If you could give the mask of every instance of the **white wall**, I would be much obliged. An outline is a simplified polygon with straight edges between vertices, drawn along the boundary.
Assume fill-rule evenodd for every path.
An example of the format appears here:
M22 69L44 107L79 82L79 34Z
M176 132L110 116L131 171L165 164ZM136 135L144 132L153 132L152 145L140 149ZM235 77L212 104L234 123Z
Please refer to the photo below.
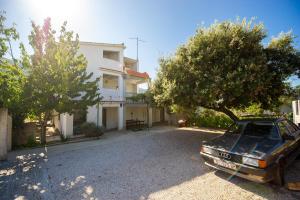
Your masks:
M11 149L11 138L12 138L11 134L12 134L11 130L12 126L12 122L11 118L8 114L8 109L4 108L0 108L0 160L5 160L7 157L7 151L10 151Z
M132 120L130 119L137 120L135 119L141 120L145 120L143 121L147 122L147 108L145 107L126 107L125 110L126 110L125 117L126 120ZM132 116L131 114L132 112Z
M118 76L108 76L105 74L103 74L103 88L112 89L117 90L119 87L118 80Z
M137 93L137 84L129 83L131 82L126 82L126 92L133 93Z
M68 113L62 113L64 114L60 114L61 133L63 134L65 138L68 138L73 136L73 115L69 115Z
M295 100L297 101L292 101L293 117L293 122L298 125L299 123L300 125L300 100Z
M86 58L88 62L87 66L87 70L88 72L92 72L94 73L93 78L99 77L99 68L101 67L123 72L123 66L124 58L123 54L124 46L116 46L102 45L90 43L80 43L80 47L79 52L83 54ZM120 52L120 61L117 61L109 59L103 58L103 50L118 51Z
M156 108L154 108L152 109L153 115L152 113L153 121L154 122L160 122L160 109Z

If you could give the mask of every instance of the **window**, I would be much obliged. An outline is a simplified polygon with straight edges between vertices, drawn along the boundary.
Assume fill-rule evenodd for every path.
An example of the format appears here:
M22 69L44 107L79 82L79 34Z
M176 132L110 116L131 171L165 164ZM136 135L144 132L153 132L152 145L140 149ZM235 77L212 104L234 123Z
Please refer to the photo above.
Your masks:
M283 122L291 134L292 133L293 133L297 131L298 129L291 123L287 121L283 121Z
M296 115L299 115L299 103L298 99L295 103L296 113Z
M284 123L284 121L280 121L282 122L278 122L278 126L281 134L283 136L284 135L288 135L289 133L288 129L287 128Z
M103 53L103 58L109 59L117 61L120 61L119 56L119 52L117 51L110 51L104 50Z
M244 130L244 135L256 137L267 137L273 139L278 139L279 137L277 132L276 127L273 122L251 122L247 124Z

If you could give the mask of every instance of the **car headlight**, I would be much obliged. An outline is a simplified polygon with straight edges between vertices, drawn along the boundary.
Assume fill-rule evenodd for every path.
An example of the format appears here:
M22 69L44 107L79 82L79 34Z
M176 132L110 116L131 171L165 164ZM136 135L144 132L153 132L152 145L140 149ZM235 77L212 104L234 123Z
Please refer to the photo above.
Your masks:
M261 168L266 168L267 166L267 164L265 160L260 160L252 158L244 157L242 159L242 163L245 164Z
M201 148L201 152L209 154L213 154L213 150L210 148L202 146Z

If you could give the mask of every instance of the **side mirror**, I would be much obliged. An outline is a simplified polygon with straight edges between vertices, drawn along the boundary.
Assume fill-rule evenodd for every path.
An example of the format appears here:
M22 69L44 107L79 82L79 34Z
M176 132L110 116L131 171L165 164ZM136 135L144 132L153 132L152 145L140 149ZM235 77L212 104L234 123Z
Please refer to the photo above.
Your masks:
M295 137L291 135L284 134L283 137L283 139L288 140L295 140Z

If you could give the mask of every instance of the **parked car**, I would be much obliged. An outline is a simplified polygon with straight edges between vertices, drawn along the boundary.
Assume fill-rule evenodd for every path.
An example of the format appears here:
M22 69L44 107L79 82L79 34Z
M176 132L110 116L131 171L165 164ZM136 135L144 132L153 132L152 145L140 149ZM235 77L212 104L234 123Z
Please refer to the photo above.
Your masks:
M284 171L287 166L293 162L300 153L300 129L292 122L284 118L253 118L251 119L247 119L239 120L232 124L228 130L222 135L202 144L200 153L204 160L206 165L212 168L219 170L250 180L261 183L272 182L278 185L283 185L284 181Z

